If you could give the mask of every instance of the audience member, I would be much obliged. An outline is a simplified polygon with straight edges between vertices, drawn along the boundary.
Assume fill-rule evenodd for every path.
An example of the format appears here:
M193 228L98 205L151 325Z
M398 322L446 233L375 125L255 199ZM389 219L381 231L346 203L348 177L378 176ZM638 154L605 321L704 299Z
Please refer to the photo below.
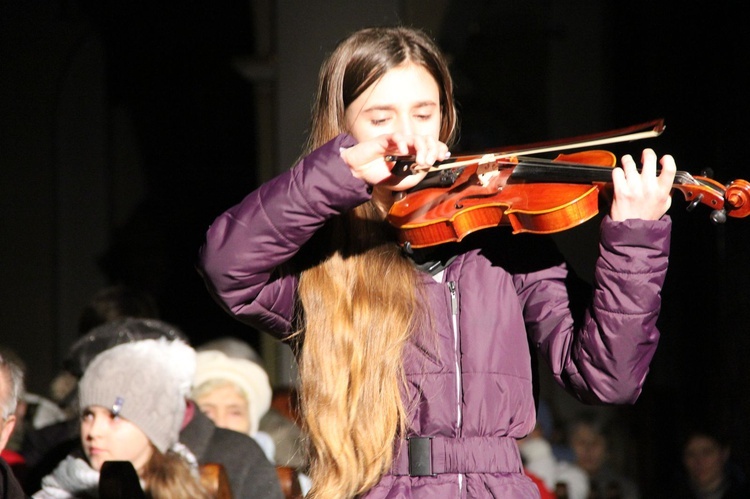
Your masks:
M77 439L79 434L77 391L77 384L88 364L99 354L107 349L120 344L146 339L165 338L169 340L179 339L188 344L187 336L176 327L154 319L137 319L119 318L102 322L101 326L95 328L82 336L69 348L68 353L62 363L65 376L69 376L73 383L68 394L65 398L69 414L68 418L63 421L40 428L25 435L21 450L29 470L26 488L32 491L39 486L39 480L45 474L70 451L70 448ZM72 402L76 404L75 408L69 407Z
M33 433L39 429L66 419L65 415L55 403L38 394L30 393L26 390L22 389L16 404L14 429L9 440L6 444L3 456L12 467L18 479L22 480L27 465L26 460L22 452L24 438L28 435ZM9 362L21 370L25 379L27 370L26 364L17 352L7 347L0 346L0 354Z
M586 472L576 465L568 461L558 460L554 454L552 444L545 438L541 421L539 418L535 427L530 434L518 442L524 468L528 474L538 478L543 482L547 490L554 491L564 483L568 499L589 499L589 481Z
M3 355L3 351L0 351L0 454L0 498L6 499L17 499L26 498L22 488L9 464L5 459L5 447L15 428L17 403L23 392L23 372L21 368Z
M199 464L218 463L224 465L235 497L272 498L282 497L281 491L274 467L266 458L260 446L250 437L234 431L219 428L188 398L195 374L195 360L193 356L193 362L184 365L180 372L185 406L185 416L179 436L180 442L187 446L195 456ZM91 330L72 347L66 364L72 373L84 372L92 359L100 353L124 343L134 343L162 338L166 340L188 343L185 335L179 328L157 319L125 318L105 323ZM51 457L59 456L61 450L70 450L76 438L53 449L41 465L47 464ZM176 364L177 360L165 358L161 362ZM27 484L33 491L34 481ZM190 348L194 357L196 351Z
M684 470L677 482L669 492L670 497L678 499L731 499L750 498L750 485L744 473L731 459L731 444L720 432L713 429L696 428L689 431L682 445L682 463Z
M49 471L49 465L58 461L66 454L64 446L54 451L57 446L78 435L78 415L77 384L82 374L82 370L79 359L81 352L90 352L95 355L103 351L103 345L95 344L98 339L86 338L86 334L95 327L110 321L126 317L159 318L159 312L155 300L149 293L124 285L113 285L101 289L93 296L80 313L77 328L79 339L69 351L69 355L63 361L63 368L50 383L50 396L52 404L44 404L43 399L30 409L40 408L45 410L48 415L54 415L55 422L44 421L35 413L34 424L25 426L24 431L18 433L19 447L27 466L34 470ZM33 474L26 479L30 482L29 488L36 488L41 477ZM108 347L117 344L111 339L107 339Z
M107 322L127 317L160 319L160 313L154 297L148 292L120 284L105 287L96 292L80 313L78 321L78 337L83 337L92 329ZM69 416L77 418L77 402L75 398L75 390L77 382L81 375L79 366L68 366L64 365L62 370L51 383L50 394L52 398Z
M588 476L591 496L598 498L637 499L640 494L636 483L612 467L611 457L612 447L610 428L603 420L593 413L582 413L571 421L568 437L570 445L576 455L576 464L585 471Z
M203 350L197 352L196 369L192 394L192 398L206 415L219 427L237 431L253 437L260 444L269 460L275 463L275 445L269 434L258 430L260 419L270 407L272 391L266 371L257 363L240 358L232 358L217 350Z
M244 341L231 337L221 337L198 346L198 364L193 398L218 426L245 432L257 426L257 430L252 436L257 439L269 458L278 466L292 468L289 472L295 474L305 495L312 485L306 473L307 467L302 431L295 418L289 417L272 406L280 390L273 390L266 405L266 385L268 378L262 359L252 347ZM260 398L262 405L252 403L259 384L262 392ZM262 413L259 421L253 421L253 404L257 413ZM245 380L237 382L237 375L244 375ZM259 376L258 368L262 370L265 376ZM225 357L231 366L225 365ZM270 383L267 390L271 391Z
M0 346L0 383L0 399L3 403L2 408L3 425L0 437L0 456L10 468L16 478L20 480L25 469L25 460L19 452L16 445L18 433L25 415L25 407L23 403L25 392L25 365L15 351L4 346ZM9 409L5 411L7 405Z
M65 497L96 496L99 482L99 473L105 461L128 461L132 463L141 481L144 490L149 497L208 498L208 493L200 484L195 456L183 445L178 442L179 431L185 415L185 398L188 388L184 383L181 371L194 362L194 351L183 341L171 341L163 339L145 340L111 347L94 358L86 369L79 383L80 429L80 447L73 450L42 482L42 489L33 495L33 499L51 499Z
M275 405L279 399L283 399L283 403L289 406L296 405L296 390L287 388L277 388L272 390L271 405L261 418L258 427L259 431L268 434L272 438L275 451L275 460L277 465L290 467L300 470L306 470L307 466L304 436L291 407L282 411L277 409ZM230 357L249 360L256 363L265 370L265 366L262 358L247 342L231 337L222 337L205 343L195 348L198 352L210 350L217 350Z

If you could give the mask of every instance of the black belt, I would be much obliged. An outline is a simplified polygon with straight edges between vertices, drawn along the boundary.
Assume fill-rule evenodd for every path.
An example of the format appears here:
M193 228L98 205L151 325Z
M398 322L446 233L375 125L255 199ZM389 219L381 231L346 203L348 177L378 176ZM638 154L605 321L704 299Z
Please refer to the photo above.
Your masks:
M521 457L515 439L510 437L472 437L456 438L436 436L434 437L410 437L399 442L394 459L394 463L391 471L392 475L431 476L444 473L522 473Z

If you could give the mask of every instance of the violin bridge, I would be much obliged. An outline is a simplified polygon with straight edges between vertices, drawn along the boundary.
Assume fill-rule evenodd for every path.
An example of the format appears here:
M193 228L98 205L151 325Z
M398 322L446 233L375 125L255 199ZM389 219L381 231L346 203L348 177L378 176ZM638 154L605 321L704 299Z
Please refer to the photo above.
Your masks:
M483 187L487 187L495 177L499 174L498 163L496 156L493 154L486 154L477 162L476 174L480 184Z

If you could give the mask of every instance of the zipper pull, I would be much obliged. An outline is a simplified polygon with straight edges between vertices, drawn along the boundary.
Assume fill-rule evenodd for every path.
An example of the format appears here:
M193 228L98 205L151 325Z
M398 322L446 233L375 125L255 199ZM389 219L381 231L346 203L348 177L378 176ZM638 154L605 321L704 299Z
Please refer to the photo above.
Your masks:
M448 281L448 288L451 295L451 309L452 315L458 315L458 305L457 300L456 285L455 281Z

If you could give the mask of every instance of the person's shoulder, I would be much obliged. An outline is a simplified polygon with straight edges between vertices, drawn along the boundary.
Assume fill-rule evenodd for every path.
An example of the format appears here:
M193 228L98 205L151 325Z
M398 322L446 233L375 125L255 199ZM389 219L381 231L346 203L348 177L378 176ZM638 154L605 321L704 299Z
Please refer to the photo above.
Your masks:
M282 497L279 483L274 464L269 461L259 444L251 436L231 430L216 427L204 456L204 461L222 463L225 467L233 488L240 490L236 497L262 497L273 498Z
M259 446L253 438L246 434L224 428L216 427L213 434L212 440L228 445L245 446L249 446L254 448Z
M0 497L7 499L27 499L29 496L25 494L20 484L17 480L11 468L2 457L0 459Z
M211 445L225 450L234 454L240 453L246 456L259 456L265 458L265 454L260 445L251 437L245 434L232 430L216 427L211 439Z
M201 462L216 460L222 456L231 455L253 460L261 458L265 459L265 455L262 449L256 441L248 435L216 426L209 418L196 407L195 413L186 427L180 431L180 441L190 449Z

